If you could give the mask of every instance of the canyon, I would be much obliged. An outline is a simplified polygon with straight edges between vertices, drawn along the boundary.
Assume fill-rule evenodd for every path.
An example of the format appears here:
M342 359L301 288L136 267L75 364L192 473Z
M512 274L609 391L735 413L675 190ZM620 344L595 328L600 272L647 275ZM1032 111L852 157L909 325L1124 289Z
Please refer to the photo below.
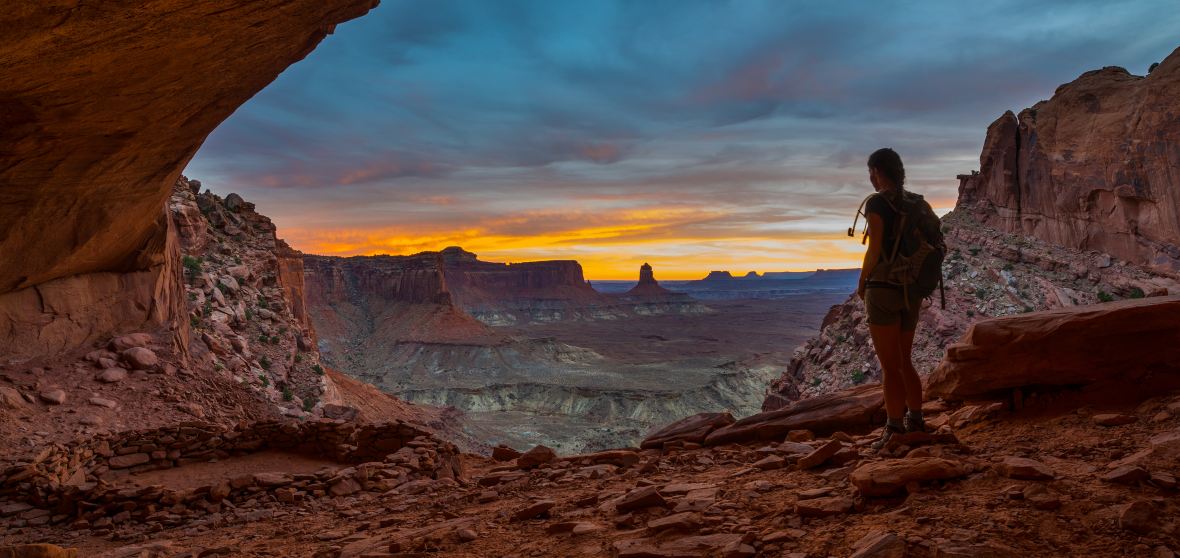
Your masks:
M923 406L933 431L906 434L872 453L883 410L860 306L854 297L834 306L766 394L762 412L739 418L719 408L654 428L634 446L562 455L542 445L523 452L477 438L453 409L411 404L333 370L328 361L471 362L470 347L496 348L495 359L581 364L598 358L639 359L648 348L634 336L643 320L692 320L731 315L775 315L768 301L666 299L646 270L632 295L592 293L570 263L490 264L458 250L404 257L328 258L301 255L279 240L273 223L235 193L221 198L179 172L215 125L333 30L335 24L365 14L374 1L210 2L193 5L165 0L148 5L27 3L2 14L0 89L0 247L7 263L0 281L0 556L185 556L545 556L687 557L826 556L1174 556L1180 544L1176 491L1180 446L1176 253L1176 109L1180 49L1144 78L1113 67L1088 73L1014 120L1006 115L989 129L978 174L964 175L958 207L945 221L949 241L947 309L929 305L915 350L932 392ZM753 346L772 342L739 329L717 339L644 339L698 350L685 359L712 363L734 338ZM377 335L406 344L407 352L370 357L365 342ZM508 288L539 291L538 297L502 298ZM517 381L533 371L508 367Z
M411 403L455 408L462 411L471 437L524 449L540 443L564 452L581 452L636 444L650 428L703 411L726 409L742 417L758 411L766 384L788 361L782 345L795 345L811 334L835 295L802 295L761 308L734 302L710 306L660 286L650 265L641 266L638 283L624 293L600 293L587 282L577 261L547 261L506 264L480 261L475 254L454 247L410 256L304 257L309 312L318 334L320 352L327 363Z

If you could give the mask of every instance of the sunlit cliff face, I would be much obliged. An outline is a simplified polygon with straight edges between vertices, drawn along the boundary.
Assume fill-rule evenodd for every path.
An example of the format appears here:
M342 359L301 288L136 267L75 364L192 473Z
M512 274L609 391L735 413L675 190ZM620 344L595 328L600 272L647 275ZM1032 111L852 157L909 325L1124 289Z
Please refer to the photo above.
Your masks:
M239 192L274 219L281 235L302 251L326 254L402 254L459 245L494 260L579 259L591 278L632 278L638 264L649 260L666 279L697 277L711 269L778 270L857 266L862 247L844 234L860 201L871 189L863 168L870 152L892 146L906 163L908 188L949 209L956 195L956 175L977 168L984 128L1007 109L1032 105L1046 92L1097 65L1121 65L1139 74L1172 50L1180 16L1168 0L1102 4L1058 1L916 4L877 9L863 2L748 2L735 5L705 1L492 2L453 0L433 2L427 11L416 1L385 0L370 15L348 24L241 108L213 133L185 172L219 193Z

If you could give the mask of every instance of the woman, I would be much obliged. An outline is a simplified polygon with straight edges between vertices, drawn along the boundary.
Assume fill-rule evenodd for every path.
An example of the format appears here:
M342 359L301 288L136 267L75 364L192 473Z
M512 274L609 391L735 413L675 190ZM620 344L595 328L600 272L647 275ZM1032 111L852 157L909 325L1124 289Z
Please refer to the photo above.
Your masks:
M886 252L894 246L900 218L895 208L903 193L905 173L900 156L889 147L874 151L868 160L869 178L876 192L866 203L865 212L868 223L868 245L859 280L858 295L865 303L870 333L882 370L887 421L882 437L871 445L876 451L884 446L893 434L925 430L925 424L921 409L923 399L921 381L911 361L912 347L922 299L911 294L905 301L905 291L900 286L874 280L873 270L886 259Z

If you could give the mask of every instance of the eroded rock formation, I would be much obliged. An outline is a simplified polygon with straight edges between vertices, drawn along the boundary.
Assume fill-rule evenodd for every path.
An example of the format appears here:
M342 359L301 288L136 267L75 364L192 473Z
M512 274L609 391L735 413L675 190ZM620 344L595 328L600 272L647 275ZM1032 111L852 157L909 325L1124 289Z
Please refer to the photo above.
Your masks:
M1144 390L1146 395L1170 383L1172 388L1180 387L1180 296L1124 301L983 320L973 324L961 342L949 346L944 360L930 376L928 390L930 395L958 399L1004 394L1008 390L1033 386L1084 386L1101 383L1107 389L1122 391Z
M960 176L960 194L957 207L975 214L985 224L1005 231L1032 235L1060 246L1105 252L1123 260L1180 271L1180 172L1175 161L1180 160L1180 122L1176 116L1180 87L1180 49L1176 50L1146 77L1132 75L1122 68L1110 67L1088 72L1057 89L1052 97L1016 114L1007 112L989 126L977 173Z
M85 344L104 334L145 324L183 326L183 305L178 296L179 266L164 205L181 170L215 126L291 64L305 57L338 23L360 16L376 5L376 0L304 0L243 3L223 0L196 4L172 1L143 4L120 1L77 6L75 1L21 2L0 12L0 61L0 221L0 251L6 262L21 262L0 268L0 356L22 358Z

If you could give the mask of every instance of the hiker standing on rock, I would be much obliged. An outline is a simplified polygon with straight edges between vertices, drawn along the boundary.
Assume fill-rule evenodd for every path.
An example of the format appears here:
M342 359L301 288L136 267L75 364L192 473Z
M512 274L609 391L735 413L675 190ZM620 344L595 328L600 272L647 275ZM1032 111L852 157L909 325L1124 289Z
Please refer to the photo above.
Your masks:
M865 302L868 327L882 370L885 406L888 418L881 438L871 446L876 450L883 448L893 434L925 430L925 424L921 409L923 398L921 380L912 363L912 347L923 299L941 284L941 264L945 249L938 218L922 197L904 190L905 172L900 156L891 148L881 148L868 158L869 178L876 192L865 199L862 205L867 222L868 247L863 262L857 294ZM854 234L855 223L849 234Z

